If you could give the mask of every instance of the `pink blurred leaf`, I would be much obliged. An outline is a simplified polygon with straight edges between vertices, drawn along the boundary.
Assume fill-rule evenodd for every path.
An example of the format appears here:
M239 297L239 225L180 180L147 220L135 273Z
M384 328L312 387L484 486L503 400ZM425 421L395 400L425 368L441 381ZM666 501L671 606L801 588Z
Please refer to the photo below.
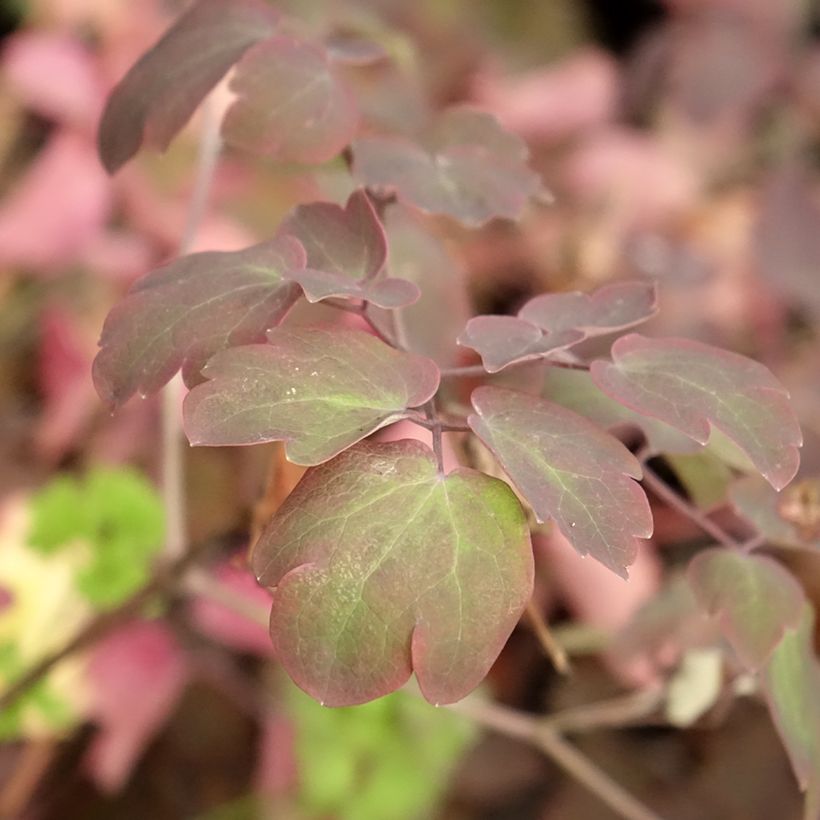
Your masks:
M359 34L347 31L336 31L326 39L325 44L329 57L336 61L356 66L365 66L388 59L389 55L382 45Z
M258 44L240 61L230 87L239 96L228 112L223 124L223 136L229 144L285 162L322 163L335 157L353 138L358 122L358 111L352 94L328 60L324 51L318 46L283 36L279 36Z
M387 256L387 243L384 231L365 191L359 188L349 198L344 208L330 202L318 202L298 206L283 221L278 231L279 235L290 235L299 240L307 253L306 268L356 280L375 277L383 269Z
M487 371L493 374L511 364L545 357L549 353L566 349L588 338L607 334L634 326L645 321L657 312L656 291L653 283L636 281L616 284L599 289L590 295L578 292L547 294L536 297L525 304L516 317L498 316L480 316L471 318L457 343L477 350Z
M472 393L472 404L476 411L468 420L470 427L496 456L540 521L552 518L558 528L580 554L589 554L623 578L637 553L638 538L646 539L652 535L652 518L648 502L636 479L641 477L641 467L632 454L618 441L579 415L541 399L497 387L480 387Z
M172 634L163 624L153 621L137 621L119 629L98 643L89 662L89 678L91 690L90 716L99 727L99 731L89 750L86 762L95 781L105 791L113 792L121 788L148 742L167 719L181 694L187 679L186 662Z
M103 93L102 84L91 54L79 41L64 34L39 31L28 31L15 35L6 45L3 55L3 69L5 78L11 89L31 111L61 123L85 125L95 120L102 104Z
M112 92L103 115L99 132L99 152L106 169L112 174L135 155L143 143L165 150L175 136L187 122L196 108L249 47L270 35L279 16L264 0L196 0L175 22L158 43L136 63Z
M244 250L233 252L202 252L180 258L138 280L123 300L112 309L105 322L93 371L95 384L101 397L112 404L121 404L138 391L144 396L160 389L181 366L187 384L197 381L202 365L216 352L229 346L257 342L265 338L265 331L278 324L298 297L300 289L285 277L292 270L303 267L305 256L302 246L292 237L280 237Z
M58 132L45 147L17 185L4 200L0 212L0 264L28 268L36 273L70 266L101 234L111 208L111 193L109 184L87 140L70 132Z
M419 406L433 397L439 385L439 370L431 360L391 348L367 332L343 328L304 327L292 329L279 328L268 332L269 345L250 345L221 352L210 360L202 372L210 380L189 392L184 404L185 430L193 445L250 444L267 441L285 441L287 458L297 464L313 465L322 463L374 431L404 416L406 408Z
M441 477L429 449L416 442L405 441L387 444L360 444L323 466L309 471L267 527L251 556L259 581L275 589L270 629L278 657L297 684L326 705L350 705L367 701L399 688L414 670L424 696L433 703L450 703L463 697L483 679L519 618L532 589L532 550L523 512L511 489L501 481L463 468Z
M723 548L704 550L692 560L688 569L689 581L700 604L710 615L717 617L723 633L745 667L751 671L756 671L764 665L782 639L787 629L795 629L799 626L805 602L805 596L799 583L779 563L765 556L743 554Z
M796 417L789 404L787 391L765 366L740 355L687 339L650 339L634 333L616 341L612 348L613 363L597 361L592 364L591 375L596 384L611 397L635 411L661 420L704 445L710 439L711 427L715 427L739 447L775 489L781 489L795 476L799 462L798 451L802 438Z
M465 107L457 107L445 111L419 144L404 138L364 137L353 143L354 174L367 186L396 192L400 198L427 212L448 215L469 226L477 227L496 217L519 219L530 198L543 194L541 179L526 164L528 151L522 140L503 129L492 115Z

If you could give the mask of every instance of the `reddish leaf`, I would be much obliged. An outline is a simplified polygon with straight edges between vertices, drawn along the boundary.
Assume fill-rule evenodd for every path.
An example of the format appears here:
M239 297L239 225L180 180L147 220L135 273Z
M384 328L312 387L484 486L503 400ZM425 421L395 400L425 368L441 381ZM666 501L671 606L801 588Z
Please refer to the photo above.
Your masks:
M355 280L373 278L381 272L387 257L387 243L385 233L364 189L357 189L349 198L344 208L330 202L319 202L298 206L285 219L278 230L279 235L290 235L299 240L307 253L306 268Z
M633 455L618 441L575 413L541 399L496 387L480 387L472 393L472 404L476 411L468 420L470 427L494 453L509 476L532 507L540 522L553 518L558 528L581 555L589 554L624 578L637 552L637 538L649 538L652 533L652 518L647 500L640 486L632 479L641 477L641 467Z
M268 334L271 344L240 347L218 353L202 371L210 381L193 389L184 402L185 428L191 443L208 445L247 444L280 440L285 442L288 459L304 466L322 463L374 431L402 417L407 407L417 407L432 398L439 385L439 370L430 359L395 350L368 333L352 329L307 327L292 329L277 328Z
M319 468L309 471L273 519L254 550L252 561L260 582L275 588L270 629L278 657L299 686L326 705L348 705L367 701L399 688L414 670L425 697L433 703L450 703L466 695L485 676L520 616L532 589L532 551L523 511L509 487L500 481L464 468L440 477L429 449L418 442L405 441L386 444L361 444Z
M439 119L420 145L403 138L368 137L357 140L353 145L355 175L368 186L396 191L399 197L427 212L446 214L469 226L477 227L496 217L519 219L529 199L542 193L541 179L526 164L528 152L522 140L503 129L490 114L463 107L449 109Z
M401 279L383 279L376 281L355 281L343 275L308 269L292 272L289 278L300 285L308 301L314 303L330 298L347 298L365 300L381 308L394 309L405 307L416 303L422 294L418 286L411 282Z
M745 357L698 342L684 339L649 339L636 334L631 334L616 341L612 348L613 362L595 361L590 372L596 384L610 396L635 411L661 420L704 445L709 439L712 426L720 431L740 448L772 486L780 490L794 477L799 463L798 451L802 438L796 417L789 404L787 391L765 366Z
M517 317L495 316L481 316L471 319L458 341L461 345L473 348L479 353L488 372L494 373L513 363L538 359L550 353L568 348L588 338L603 335L634 326L650 318L657 310L655 286L647 282L626 282L605 287L590 295L576 292L541 295L529 301L519 312Z
M267 329L278 324L298 297L299 287L286 279L287 273L304 266L305 256L302 246L292 237L278 238L238 252L204 252L182 257L138 280L125 299L113 308L106 320L93 370L95 383L102 398L113 404L121 404L136 392L147 395L161 388L181 366L187 384L197 381L202 365L217 351L230 346L262 341Z
M748 555L722 548L701 551L691 562L688 569L689 581L700 604L709 614L718 618L722 631L744 665L751 671L756 671L766 662L788 629L797 629L805 603L805 596L801 587L791 574L772 558L756 555Z
M135 155L144 142L165 150L205 97L249 47L270 35L279 16L264 0L197 0L176 21L157 44L136 63L112 92L101 121L99 133L99 150L105 168L112 174Z
M353 138L358 122L358 111L350 91L328 61L327 56L320 47L280 35L257 45L242 59L231 82L231 89L239 96L228 112L223 124L223 136L228 143L256 153L268 155L285 162L320 163L334 158Z

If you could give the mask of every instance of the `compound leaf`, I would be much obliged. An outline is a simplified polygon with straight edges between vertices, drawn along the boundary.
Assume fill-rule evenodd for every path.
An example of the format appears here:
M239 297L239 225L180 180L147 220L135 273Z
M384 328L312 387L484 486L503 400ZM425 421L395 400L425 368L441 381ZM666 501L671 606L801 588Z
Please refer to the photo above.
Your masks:
M100 341L101 348L94 362L93 375L100 397L116 406L138 391L144 396L158 390L182 367L186 384L197 382L202 366L214 353L226 347L260 341L265 338L265 331L279 323L299 296L299 287L287 279L287 274L304 266L305 254L299 242L291 237L280 237L238 252L204 252L182 257L138 280L123 300L111 310L105 322Z
M459 344L475 349L481 356L487 372L494 373L511 364L541 358L550 353L568 348L588 338L606 334L631 327L649 319L657 310L656 289L651 282L627 282L604 287L590 295L578 292L547 294L536 297L523 306L516 317L496 316L477 316L469 321L464 332L458 339Z
M284 36L276 36L258 44L242 58L231 81L231 88L237 95L237 99L228 111L222 126L223 137L229 144L285 162L308 163L322 163L335 157L352 139L358 124L359 114L351 92L338 75L320 46Z
M639 538L648 538L652 532L652 520L648 500L635 479L641 477L641 467L635 458L620 442L575 413L536 397L495 387L480 387L472 393L472 403L476 412L467 419L470 427L496 456L504 469L541 521L551 518L580 554L589 554L622 577L627 577L627 568L635 558Z
M717 617L722 631L746 668L754 672L763 666L788 629L796 629L799 625L805 602L803 590L793 576L774 560L765 556L741 554L735 551L717 548L703 551L694 558L688 567L688 578L700 605L711 615Z
M820 705L816 694L820 691L820 665L814 651L814 611L806 604L798 627L787 631L762 673L762 683L772 717L786 749L800 787L807 792L805 818L816 818L820 812Z
M319 701L331 706L359 704L399 688L414 670L422 692L433 703L448 703L464 697L486 674L515 625L531 593L533 565L532 550L524 514L510 487L503 482L465 468L440 476L431 453L422 443L408 441L360 444L320 467L309 471L271 521L253 551L252 564L261 583L274 588L270 630L277 655L295 682Z
M108 173L113 173L135 155L144 141L164 151L205 97L249 47L268 36L276 25L278 14L264 0L197 0L171 27L158 43L135 64L112 92L102 117L98 137L99 153Z
M543 192L540 179L526 164L528 153L524 141L503 129L492 115L465 107L455 107L444 112L419 144L404 138L368 137L357 140L353 146L355 174L366 186L395 191L400 198L427 212L448 215L469 226L477 227L496 217L519 219L529 199Z
M271 344L253 345L224 350L209 361L203 372L209 381L191 390L184 403L185 428L192 445L238 445L280 440L285 441L287 458L300 465L314 465L324 462L377 429L401 417L407 408L421 405L434 395L439 385L439 370L430 359L393 349L365 331L342 328L305 327L292 329L277 328L267 334Z
M797 419L789 404L787 391L765 366L742 356L695 341L676 338L653 340L634 333L616 341L612 348L613 363L597 361L592 364L591 375L596 384L611 397L635 411L661 420L703 444L707 444L713 426L738 446L775 489L782 489L795 475L799 462L798 448L802 439Z
M291 235L300 241L307 253L306 268L355 280L373 278L381 272L387 257L387 244L385 232L364 190L358 189L351 194L344 208L329 202L318 202L297 206L283 221L278 231L278 235Z

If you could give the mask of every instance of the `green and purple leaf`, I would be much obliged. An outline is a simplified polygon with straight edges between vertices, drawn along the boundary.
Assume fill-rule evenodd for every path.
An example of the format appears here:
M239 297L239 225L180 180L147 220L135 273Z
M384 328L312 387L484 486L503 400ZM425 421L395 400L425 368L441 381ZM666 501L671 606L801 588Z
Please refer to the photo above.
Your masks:
M470 427L496 456L507 474L542 522L550 518L581 555L589 554L622 577L627 578L627 568L634 560L639 540L652 535L652 516L646 496L636 480L642 475L640 464L620 442L577 414L539 398L495 387L480 387L472 393L472 404L476 411L468 420Z
M264 340L266 331L280 322L300 295L299 287L287 276L305 265L305 253L298 241L290 237L281 237L241 251L197 253L177 259L139 279L125 298L113 308L106 319L93 369L94 381L100 396L110 404L120 405L137 392L144 396L159 390L182 367L186 384L195 383L205 362L216 352L225 348Z
M383 426L403 417L407 408L417 407L430 399L439 387L439 370L430 359L393 349L366 332L338 327L304 327L292 329L276 328L268 333L270 344L252 345L225 350L212 358L202 372L210 380L192 389L184 403L185 430L192 445L242 445L285 440L287 457L294 463L311 466L321 464Z
M616 284L602 288L590 295L578 292L547 294L536 297L523 306L516 317L498 316L480 316L471 318L458 340L459 344L477 350L488 373L495 373L512 364L543 358L551 353L566 349L589 338L623 330L641 323L652 317L657 311L656 289L652 283L635 281Z
M519 219L530 198L543 194L541 179L527 165L528 151L522 139L504 130L492 115L465 107L455 107L443 113L420 144L403 137L363 137L353 143L354 173L366 186L396 193L399 198L429 213L448 215L469 226L478 227L496 217Z
M788 629L798 629L805 604L805 596L800 585L789 572L773 559L765 556L745 554L723 548L702 551L691 562L688 569L688 577L698 602L709 615L717 618L724 635L745 667L751 671L758 671L768 660Z
M350 90L331 64L321 46L284 36L276 36L258 44L245 55L238 65L230 85L238 98L227 112L222 128L223 137L228 144L284 162L315 164L327 161L338 155L354 136L359 119L357 106Z
M788 630L763 671L762 681L772 718L789 756L797 780L802 790L806 792L805 819L812 820L820 815L820 702L817 697L820 690L820 665L814 651L814 613L810 605L805 605L798 628Z
M634 333L616 341L612 348L613 363L598 361L592 363L591 374L596 384L612 398L634 411L662 421L702 444L706 444L714 427L737 445L775 489L782 489L794 476L798 467L802 438L796 417L789 403L787 391L765 366L740 355L687 339L650 339Z
M178 19L156 45L135 64L112 92L102 117L98 138L100 157L109 173L113 173L135 155L145 142L164 151L187 122L197 107L247 49L272 34L278 20L278 13L263 0L197 0Z
M524 513L510 487L501 481L462 467L446 476L439 475L431 452L422 444L408 440L386 444L362 443L306 474L269 524L253 550L252 564L261 583L273 589L271 632L276 654L296 684L328 706L354 705L399 689L414 671L424 696L432 703L449 703L464 697L484 678L518 620L532 591L533 555Z

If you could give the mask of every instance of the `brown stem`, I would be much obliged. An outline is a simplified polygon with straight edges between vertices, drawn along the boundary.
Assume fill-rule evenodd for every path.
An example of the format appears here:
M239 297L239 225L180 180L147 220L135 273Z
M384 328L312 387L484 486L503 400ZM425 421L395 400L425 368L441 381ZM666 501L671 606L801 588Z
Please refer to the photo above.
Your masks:
M545 652L558 672L564 675L571 675L571 667L567 654L562 646L557 642L549 628L541 612L531 599L526 606L526 614L535 635Z

